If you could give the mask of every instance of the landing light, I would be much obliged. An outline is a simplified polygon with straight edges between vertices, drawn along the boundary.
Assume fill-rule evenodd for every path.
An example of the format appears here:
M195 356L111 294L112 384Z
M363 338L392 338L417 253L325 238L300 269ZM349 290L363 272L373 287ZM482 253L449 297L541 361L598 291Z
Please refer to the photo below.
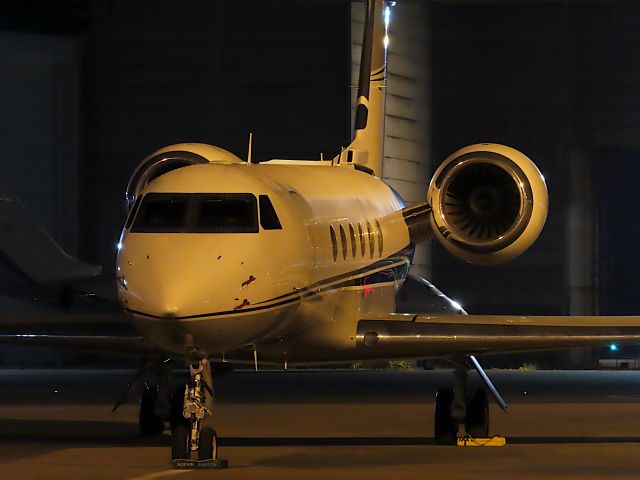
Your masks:
M619 348L617 344L613 343L609 346L610 351L614 352L619 350Z
M118 242L117 245L117 250L120 251L121 251L123 246L122 243L123 242Z

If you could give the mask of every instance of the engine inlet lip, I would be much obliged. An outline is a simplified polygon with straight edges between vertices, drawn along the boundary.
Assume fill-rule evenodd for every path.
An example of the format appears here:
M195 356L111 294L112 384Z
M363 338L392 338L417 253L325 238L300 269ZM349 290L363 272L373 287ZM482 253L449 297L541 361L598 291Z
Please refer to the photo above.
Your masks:
M507 157L493 152L484 151L467 153L459 157L449 165L443 169L435 180L436 185L440 191L438 208L441 214L436 220L439 225L439 229L448 241L458 245L466 250L476 253L490 253L500 251L515 242L523 233L530 221L533 211L533 196L530 183L520 166ZM448 209L445 203L447 199L447 193L457 173L474 164L488 164L499 168L508 174L514 182L520 198L520 205L515 219L509 228L494 240L486 241L473 238L463 231L443 213Z
M198 164L206 164L210 162L207 159L195 153L186 151L176 150L161 153L152 157L145 159L134 171L127 186L125 194L125 198L127 209L131 209L142 189L151 181L157 177L151 175L157 173L157 169L167 165L174 164L184 166Z

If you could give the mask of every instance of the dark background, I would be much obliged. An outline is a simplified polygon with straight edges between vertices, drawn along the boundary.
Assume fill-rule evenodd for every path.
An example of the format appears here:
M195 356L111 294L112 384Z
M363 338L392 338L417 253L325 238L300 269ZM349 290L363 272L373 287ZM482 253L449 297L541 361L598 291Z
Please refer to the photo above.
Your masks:
M640 171L640 56L635 54L640 46L640 5L636 2L489 2L485 5L440 1L432 8L433 136L433 159L441 159L463 144L485 141L509 144L527 153L545 174L550 194L549 219L538 242L525 255L503 267L481 269L452 261L438 245L433 249L434 279L449 293L464 300L473 311L520 312L542 314L570 313L569 269L581 267L567 260L576 241L567 228L579 197L587 192L591 198L581 204L593 221L585 233L593 238L589 256L578 261L591 263L591 301L584 313L617 314L639 314L636 275L639 266L635 242L639 232L636 217L638 210L637 178ZM583 167L588 175L578 176L571 187L573 171Z
M18 59L3 74L9 84L2 93L3 140L12 145L16 152L24 154L25 145L45 138L54 150L71 143L77 148L76 166L53 154L50 159L65 174L77 176L77 211L66 216L78 222L76 238L66 239L58 212L49 212L41 205L50 202L34 190L33 183L51 184L46 172L33 171L32 186L21 189L26 203L43 216L57 238L69 248L76 246L82 258L113 268L117 238L125 217L124 189L133 170L144 157L160 147L178 142L193 141L215 144L246 158L249 131L254 133L254 159L259 160L282 156L293 158L318 158L320 152L332 153L349 139L350 58L350 7L346 1L309 0L267 1L81 1L50 1L7 2L0 20L0 29L17 37L5 40L5 49L13 48ZM33 105L31 91L44 88L40 85L23 85L44 74L58 75L56 87L42 100L50 105ZM75 138L65 142L48 138L60 126L48 124L34 133L33 120L40 125L48 115L56 115L56 123L73 123ZM0 159L4 171L13 162L24 175L25 161L16 155ZM51 61L39 70L32 66L35 57L48 55ZM69 88L68 77L73 77L75 90L65 95L59 91ZM23 43L45 39L40 49ZM11 100L17 88L23 98Z
M117 238L125 216L124 189L134 167L154 149L184 140L216 144L244 158L249 131L254 133L254 158L318 158L320 152L330 155L349 141L351 80L350 5L347 0L89 1L3 1L0 7L0 182L17 192L59 243L83 259L113 268ZM637 179L640 167L640 6L636 2L604 1L457 2L444 0L425 3L429 18L431 63L431 147L433 168L451 152L472 142L502 142L526 152L545 174L550 192L550 215L539 241L521 258L501 267L472 267L452 258L436 244L432 251L432 281L473 313L575 314L638 314L636 240L639 236ZM9 292L18 279L3 272L0 286ZM581 217L579 234L569 228L574 215ZM575 270L584 272L577 288L573 279Z

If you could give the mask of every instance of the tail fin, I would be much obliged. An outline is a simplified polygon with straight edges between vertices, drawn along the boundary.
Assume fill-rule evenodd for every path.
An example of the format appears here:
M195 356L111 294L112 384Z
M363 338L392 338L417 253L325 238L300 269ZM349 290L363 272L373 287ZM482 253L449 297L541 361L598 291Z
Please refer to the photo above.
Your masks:
M374 174L380 177L382 173L382 168L384 137L385 105L388 33L388 27L390 8L390 2L383 0L367 0L366 12L359 80L354 130L355 134L354 140L340 156L340 162L351 162L365 166L373 170Z

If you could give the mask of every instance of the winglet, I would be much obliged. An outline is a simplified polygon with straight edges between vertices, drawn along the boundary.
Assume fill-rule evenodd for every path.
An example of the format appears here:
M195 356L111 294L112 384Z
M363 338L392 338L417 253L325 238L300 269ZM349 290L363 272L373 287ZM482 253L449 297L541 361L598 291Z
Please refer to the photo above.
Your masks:
M0 191L0 258L7 261L9 265L27 277L35 283L44 285L59 284L74 280L96 276L101 273L101 266L84 263L70 256L63 251L26 209L18 199Z

